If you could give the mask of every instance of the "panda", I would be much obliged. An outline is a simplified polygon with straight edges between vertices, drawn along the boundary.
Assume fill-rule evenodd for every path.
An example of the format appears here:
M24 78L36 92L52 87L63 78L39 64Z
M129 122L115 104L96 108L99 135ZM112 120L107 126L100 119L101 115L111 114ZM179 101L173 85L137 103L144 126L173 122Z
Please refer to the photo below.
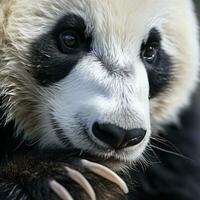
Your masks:
M0 199L25 200L31 199L38 200L74 200L78 199L83 200L113 200L177 199L184 200L200 197L197 187L200 182L199 171L200 164L198 150L200 126L198 120L200 114L198 94L197 90L199 78L199 47L198 27L192 0L148 0L59 0L55 1L43 0L0 0L0 103L1 107L0 148L1 169L0 174ZM153 163L143 172L139 165L145 165L149 163ZM171 151L171 146L179 150Z

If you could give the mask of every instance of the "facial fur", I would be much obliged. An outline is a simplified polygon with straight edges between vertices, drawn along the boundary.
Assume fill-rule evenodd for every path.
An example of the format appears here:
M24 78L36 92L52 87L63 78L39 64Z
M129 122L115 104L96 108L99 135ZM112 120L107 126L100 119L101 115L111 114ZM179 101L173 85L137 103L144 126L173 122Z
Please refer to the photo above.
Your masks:
M6 111L6 122L14 120L17 126L18 134L24 131L24 138L28 140L38 139L41 147L48 148L53 146L65 148L67 144L84 151L107 158L112 157L124 161L134 161L141 155L148 143L151 133L156 133L161 126L178 119L179 112L189 104L189 99L197 84L198 78L198 44L197 24L191 1L187 0L152 0L148 1L140 0L109 0L62 0L50 2L46 0L38 0L31 2L27 0L2 0L0 14L0 69L1 95L3 99L3 106ZM113 124L127 130L138 128L148 130L144 139L139 145L115 151L94 136L92 132L92 125L96 122ZM75 31L80 34L81 47L76 53L63 52L62 45L59 39L61 33L71 30ZM152 64L145 62L143 51L149 42L158 45L158 59Z

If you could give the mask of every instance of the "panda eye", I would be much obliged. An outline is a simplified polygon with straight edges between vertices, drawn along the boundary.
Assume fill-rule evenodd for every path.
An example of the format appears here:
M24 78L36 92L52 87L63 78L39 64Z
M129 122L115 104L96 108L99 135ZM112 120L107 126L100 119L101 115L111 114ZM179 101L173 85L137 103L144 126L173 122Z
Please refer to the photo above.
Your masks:
M143 47L142 50L141 54L143 61L149 64L152 64L157 60L159 51L159 44L155 43L150 43L152 44L148 44Z
M59 42L58 44L60 49L62 53L71 54L78 53L76 52L80 51L82 46L83 40L79 34L80 33L78 33L74 31L64 31L66 32L62 32L59 36Z

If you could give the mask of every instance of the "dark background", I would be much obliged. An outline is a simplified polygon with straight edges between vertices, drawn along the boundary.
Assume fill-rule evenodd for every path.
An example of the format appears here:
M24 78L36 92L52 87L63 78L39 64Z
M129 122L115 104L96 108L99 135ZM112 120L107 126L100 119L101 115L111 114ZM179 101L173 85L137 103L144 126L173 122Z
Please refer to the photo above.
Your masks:
M200 20L200 0L194 0L195 3L197 7L196 10L198 14Z

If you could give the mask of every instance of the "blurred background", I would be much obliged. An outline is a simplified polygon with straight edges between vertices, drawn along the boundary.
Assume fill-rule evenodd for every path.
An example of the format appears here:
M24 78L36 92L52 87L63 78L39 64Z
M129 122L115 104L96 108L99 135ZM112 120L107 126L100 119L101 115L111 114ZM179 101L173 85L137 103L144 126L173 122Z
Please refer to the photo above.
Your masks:
M197 7L197 9L196 9L200 20L200 0L194 0L195 3Z

